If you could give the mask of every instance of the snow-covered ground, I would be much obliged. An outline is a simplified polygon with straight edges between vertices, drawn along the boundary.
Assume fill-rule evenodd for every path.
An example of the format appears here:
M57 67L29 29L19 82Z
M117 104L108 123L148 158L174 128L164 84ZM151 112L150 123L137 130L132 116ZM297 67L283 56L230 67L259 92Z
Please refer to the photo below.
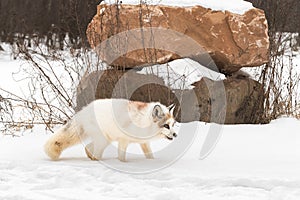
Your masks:
M90 161L85 155L83 146L79 145L66 150L62 155L61 161L50 161L43 152L43 145L50 135L44 133L43 128L37 128L21 137L14 138L6 136L0 136L0 199L6 200L67 199L65 200L88 199L170 199L175 200L188 199L230 199L245 200L249 199L258 200L262 199L281 200L285 199L296 200L300 199L300 136L299 131L300 123L297 119L283 118L266 125L224 125L222 136L212 154L202 161L198 159L204 136L210 125L198 122L200 127L199 131L191 147L177 162L166 168L153 173L136 175L117 172L96 161ZM141 157L129 159L128 163L120 163L115 155L105 151L104 156L104 162L112 162L116 165L130 165L137 168L144 165L149 165L167 158L157 157L153 160L147 160Z

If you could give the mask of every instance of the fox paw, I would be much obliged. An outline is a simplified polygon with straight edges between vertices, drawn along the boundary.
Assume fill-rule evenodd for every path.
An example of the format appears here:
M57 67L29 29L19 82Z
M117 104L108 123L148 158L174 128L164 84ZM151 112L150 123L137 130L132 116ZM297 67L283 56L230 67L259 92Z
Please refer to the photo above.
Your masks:
M92 160L98 161L99 159L94 156L93 155L93 154L89 152L87 148L85 148L86 156L87 154L88 158L90 158Z

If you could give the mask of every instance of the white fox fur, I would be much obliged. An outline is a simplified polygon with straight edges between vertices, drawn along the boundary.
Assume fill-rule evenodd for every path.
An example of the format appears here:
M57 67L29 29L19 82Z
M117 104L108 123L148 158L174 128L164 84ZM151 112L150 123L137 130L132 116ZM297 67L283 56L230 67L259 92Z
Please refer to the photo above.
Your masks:
M47 142L44 147L47 155L53 160L57 160L64 149L79 143L88 138L92 141L85 147L87 156L93 160L101 160L104 149L113 141L118 141L118 157L120 161L125 161L127 145L133 142L140 144L146 158L153 158L149 142L154 139L165 138L172 140L176 135L173 129L175 121L173 115L174 106L167 107L157 102L146 103L121 99L102 99L94 101L75 114L73 118L66 124L59 129Z

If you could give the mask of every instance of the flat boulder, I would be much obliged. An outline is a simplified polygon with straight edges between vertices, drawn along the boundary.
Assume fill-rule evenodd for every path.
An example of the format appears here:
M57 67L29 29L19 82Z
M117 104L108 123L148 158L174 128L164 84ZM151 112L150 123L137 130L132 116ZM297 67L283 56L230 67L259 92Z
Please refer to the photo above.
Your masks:
M184 57L189 57L207 66L208 63L205 54L209 55L213 60L219 71L225 74L230 74L237 71L243 67L252 67L259 66L268 62L268 52L269 46L268 27L264 11L256 8L249 9L242 14L228 11L219 11L197 5L189 7L182 7L162 5L99 4L97 9L97 13L89 24L87 30L87 35L90 45L98 51L101 59L107 62L112 66L124 69L133 68L137 66L154 64L155 63L166 63L172 60ZM199 47L193 47L189 42L194 41ZM159 28L166 31L151 30L155 28ZM107 39L113 40L107 43ZM131 31L133 30L139 30L139 32ZM119 37L114 37L118 34Z

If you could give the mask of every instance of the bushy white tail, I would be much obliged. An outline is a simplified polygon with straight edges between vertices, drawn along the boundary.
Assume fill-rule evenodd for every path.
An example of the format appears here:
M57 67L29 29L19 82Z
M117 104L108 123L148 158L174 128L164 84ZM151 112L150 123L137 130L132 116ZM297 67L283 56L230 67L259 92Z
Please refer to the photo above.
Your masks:
M82 129L80 128L76 128L69 124L67 124L62 127L48 140L44 146L45 153L53 160L58 160L59 157L64 149L77 144L81 142L82 136L81 138L82 133Z

